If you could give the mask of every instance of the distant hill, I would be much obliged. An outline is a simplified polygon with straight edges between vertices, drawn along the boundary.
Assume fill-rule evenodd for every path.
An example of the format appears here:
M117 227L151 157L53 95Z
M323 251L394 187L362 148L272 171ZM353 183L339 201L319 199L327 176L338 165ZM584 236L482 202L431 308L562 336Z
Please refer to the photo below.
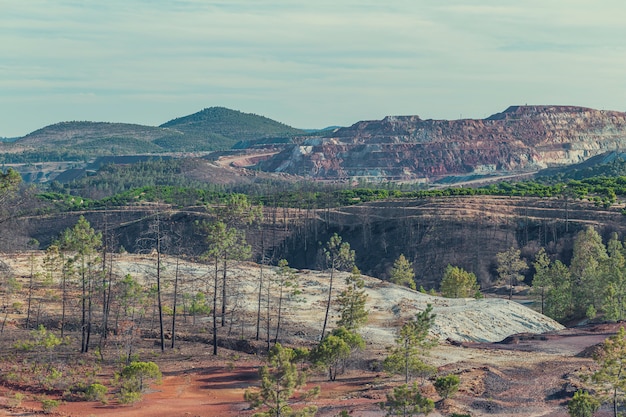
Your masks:
M219 135L230 140L234 140L229 147L237 142L265 138L284 138L302 134L305 132L262 116L236 111L221 107L210 107L191 115L175 119L161 125L160 127L172 129L188 135L202 135L208 132Z
M289 142L289 138L304 132L267 118L220 107L212 107L191 115L172 120L158 127L133 124L79 121L63 122L48 126L33 132L10 143L0 143L0 162L11 163L52 161L59 160L84 160L99 156L139 154L155 154L171 152L199 152L231 149L237 142L270 138L283 138L283 142Z
M286 147L282 152L261 163L259 169L296 174L322 179L342 179L393 180L423 182L434 182L455 176L461 182L478 177L513 175L536 172L549 167L578 163L606 151L626 148L626 113L571 106L512 106L502 112L484 119L440 120L424 120L417 116L388 116L381 120L362 121L329 133L324 137L314 137Z
M549 168L538 172L536 176L538 179L550 181L554 182L558 181L577 180L594 177L609 177L626 176L626 153L622 151L609 151L592 157L580 163L561 167Z
M53 124L37 130L15 141L14 145L25 148L29 147L46 148L53 146L57 149L79 145L83 147L86 146L93 149L120 146L126 149L133 148L141 152L159 151L159 147L151 143L157 139L167 136L182 136L181 133L161 128L134 124L80 121L72 121ZM113 152L113 149L108 149Z

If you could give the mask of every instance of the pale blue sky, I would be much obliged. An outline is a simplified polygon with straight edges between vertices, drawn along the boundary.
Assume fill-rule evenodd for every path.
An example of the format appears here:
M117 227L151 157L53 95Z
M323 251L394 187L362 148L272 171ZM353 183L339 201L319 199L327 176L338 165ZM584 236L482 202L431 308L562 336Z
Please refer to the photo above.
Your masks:
M454 0L306 0L0 0L0 136L21 136L46 125L67 120L126 122L154 125L216 105L266 116L299 128L351 125L355 121L411 114L434 119L482 118L516 104L572 104L602 109L626 111L626 2L622 0L494 0L476 1Z

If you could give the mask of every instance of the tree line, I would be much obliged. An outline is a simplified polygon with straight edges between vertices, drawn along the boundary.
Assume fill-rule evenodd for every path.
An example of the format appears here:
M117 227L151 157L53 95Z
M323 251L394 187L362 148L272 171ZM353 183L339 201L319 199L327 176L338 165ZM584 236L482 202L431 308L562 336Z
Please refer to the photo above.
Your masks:
M599 315L610 321L618 321L626 319L626 250L623 242L619 240L615 232L605 246L601 237L593 227L590 226L576 234L571 262L567 265L560 261L550 259L544 248L538 251L533 264L535 271L532 281L532 290L538 300L541 312L561 322L571 319L586 317L592 319Z

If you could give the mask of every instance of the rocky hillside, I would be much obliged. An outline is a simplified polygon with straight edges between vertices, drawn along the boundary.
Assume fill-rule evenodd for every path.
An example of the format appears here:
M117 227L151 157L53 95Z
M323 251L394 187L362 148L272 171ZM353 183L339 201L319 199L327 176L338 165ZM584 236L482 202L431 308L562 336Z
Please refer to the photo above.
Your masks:
M594 226L606 242L613 232L617 232L621 240L626 237L626 216L622 215L623 204L605 208L591 202L559 198L484 196L458 196L450 197L377 201L347 207L323 209L288 209L266 206L263 227L251 226L246 233L253 250L253 260L259 260L263 249L265 259L274 264L280 259L287 259L292 267L300 269L316 269L322 267L320 252L322 246L336 232L356 251L356 264L365 275L386 279L389 269L400 254L414 263L417 282L426 289L437 288L448 264L459 266L476 274L484 289L492 286L497 277L496 254L512 247L521 248L523 257L531 263L540 247L545 247L551 258L570 264L574 236L588 225ZM28 248L31 239L36 239L44 249L65 229L73 226L82 214L98 232L106 229L115 239L115 247L122 246L132 254L146 250L139 244L151 233L155 207L149 203L115 209L64 213L52 213L24 218L12 218L0 223L0 252ZM205 237L194 225L207 217L201 207L181 209L163 207L159 218L172 236L186 236L181 241L171 242L163 249L169 253L180 253L194 258L207 250ZM532 268L525 272L528 283L533 273Z
M365 178L435 181L449 176L472 177L530 172L551 166L577 163L597 154L626 147L626 113L567 106L512 106L502 112L480 120L423 120L417 116L390 116L378 121L363 121L338 130L326 137L308 139L296 146L291 146L260 166L264 169L328 179Z

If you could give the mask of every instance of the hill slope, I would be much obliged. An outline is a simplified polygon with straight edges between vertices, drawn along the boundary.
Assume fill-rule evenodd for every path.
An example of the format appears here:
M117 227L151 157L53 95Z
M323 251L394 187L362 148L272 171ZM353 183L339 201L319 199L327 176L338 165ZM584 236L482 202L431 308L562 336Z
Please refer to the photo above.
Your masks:
M144 153L190 152L224 150L231 148L235 143L245 140L281 137L287 138L303 132L264 117L222 108L215 107L206 109L192 115L172 120L158 127L133 124L77 121L59 123L42 128L10 143L0 143L0 153L4 153L3 162L20 162L72 160L86 159L106 155L124 155Z
M261 138L292 137L291 136L303 134L305 132L262 116L236 111L221 107L210 107L191 115L171 120L159 127L174 129L187 135L202 135L208 132L219 135L231 141L229 148L236 142Z
M326 137L308 139L298 146L293 145L272 159L261 164L261 169L309 175L313 177L330 179L364 177L407 180L422 180L435 181L447 176L496 175L536 171L551 166L577 163L597 154L626 146L626 113L567 106L512 106L503 112L481 120L423 120L417 116L390 116L378 121L363 121L346 128L340 129Z

